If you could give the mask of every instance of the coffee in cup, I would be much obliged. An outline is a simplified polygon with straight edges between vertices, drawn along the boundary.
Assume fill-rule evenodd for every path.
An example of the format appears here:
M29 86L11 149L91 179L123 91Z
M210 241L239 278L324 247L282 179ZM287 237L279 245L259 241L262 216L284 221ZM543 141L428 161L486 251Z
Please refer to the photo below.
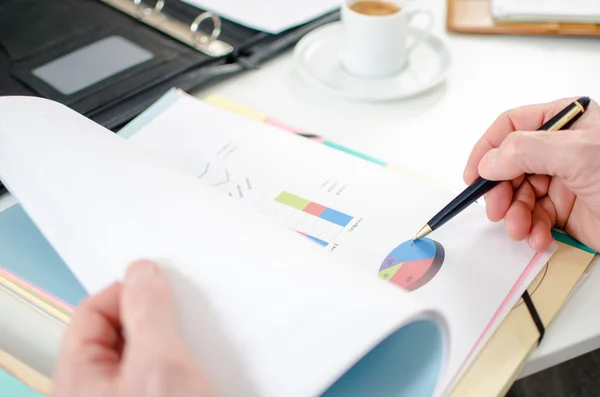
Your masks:
M401 8L392 2L386 1L358 1L349 7L349 8L358 13L366 15L389 15L394 14L401 11Z
M433 14L430 10L415 8L412 1L404 0L345 0L341 10L341 20L343 29L341 62L344 69L350 74L358 77L371 78L389 77L398 73L407 65L410 51L428 35L432 27L434 19ZM409 36L410 30L409 23L417 14L425 14L429 20L428 26L418 34ZM408 39L415 37L411 44Z

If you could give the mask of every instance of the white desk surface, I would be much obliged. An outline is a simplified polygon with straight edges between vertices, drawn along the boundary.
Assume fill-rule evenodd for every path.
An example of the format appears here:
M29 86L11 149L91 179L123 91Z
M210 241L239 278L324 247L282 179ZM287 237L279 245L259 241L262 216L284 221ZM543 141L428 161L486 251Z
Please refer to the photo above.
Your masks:
M443 84L417 97L403 101L384 103L361 103L332 96L305 82L295 72L290 53L283 55L256 71L252 71L195 93L199 97L217 94L264 112L271 117L306 131L326 136L330 139L401 167L415 170L459 190L463 188L462 173L465 162L475 141L502 111L518 106L566 97L587 95L600 101L600 40L591 38L480 36L453 35L445 32L445 0L430 0L423 3L432 8L438 17L434 33L444 39L453 54L452 70ZM596 314L600 299L600 269L593 267L583 285L576 291L546 335L541 345L529 360L520 376L528 375L600 347L600 316ZM10 314L21 310L9 299L0 297L0 346L30 361L35 358L30 349L37 349L39 356L34 365L47 374L50 369L58 348L61 332L46 320L43 326L30 316L18 321ZM19 347L16 342L29 340L26 347Z

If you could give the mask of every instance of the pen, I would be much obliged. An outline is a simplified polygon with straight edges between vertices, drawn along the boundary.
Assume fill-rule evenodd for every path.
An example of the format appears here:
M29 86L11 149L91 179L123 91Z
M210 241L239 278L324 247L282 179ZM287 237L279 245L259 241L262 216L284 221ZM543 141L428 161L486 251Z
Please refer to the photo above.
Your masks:
M416 234L414 240L421 239L440 227L458 214L502 181L492 181L484 179L480 177L474 183L469 186L439 212L432 218ZM538 131L546 130L549 131L554 131L567 128L575 122L586 110L590 102L590 97L581 97L570 104L555 116L539 128Z

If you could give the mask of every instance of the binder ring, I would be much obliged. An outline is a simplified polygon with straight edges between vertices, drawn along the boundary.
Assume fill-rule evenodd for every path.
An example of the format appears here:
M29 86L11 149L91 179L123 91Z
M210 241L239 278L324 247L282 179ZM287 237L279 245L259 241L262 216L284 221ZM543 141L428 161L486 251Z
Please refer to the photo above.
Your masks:
M196 18L190 26L190 30L192 33L192 38L194 42L198 41L202 44L206 44L216 40L219 36L221 32L221 21L220 17L216 15L211 12L204 12L196 17ZM213 30L209 36L206 34L198 31L200 24L207 19L212 19L213 25Z
M143 15L146 16L153 14L157 15L161 13L163 8L165 4L165 0L156 0L155 6L152 8L149 7L142 9L142 0L133 0L134 4L139 12Z

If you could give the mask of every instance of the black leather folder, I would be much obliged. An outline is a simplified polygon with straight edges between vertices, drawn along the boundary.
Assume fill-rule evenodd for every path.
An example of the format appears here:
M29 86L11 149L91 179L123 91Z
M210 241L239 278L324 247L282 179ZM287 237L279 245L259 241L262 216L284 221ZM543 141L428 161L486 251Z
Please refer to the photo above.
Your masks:
M118 0L0 0L0 95L31 95L45 97L62 103L111 130L117 130L145 109L169 89L175 87L190 91L239 73L258 68L265 62L291 47L306 34L315 28L339 18L339 10L335 10L314 20L278 34L271 34L251 29L192 6L179 0L152 1ZM210 37L219 23L220 35Z

